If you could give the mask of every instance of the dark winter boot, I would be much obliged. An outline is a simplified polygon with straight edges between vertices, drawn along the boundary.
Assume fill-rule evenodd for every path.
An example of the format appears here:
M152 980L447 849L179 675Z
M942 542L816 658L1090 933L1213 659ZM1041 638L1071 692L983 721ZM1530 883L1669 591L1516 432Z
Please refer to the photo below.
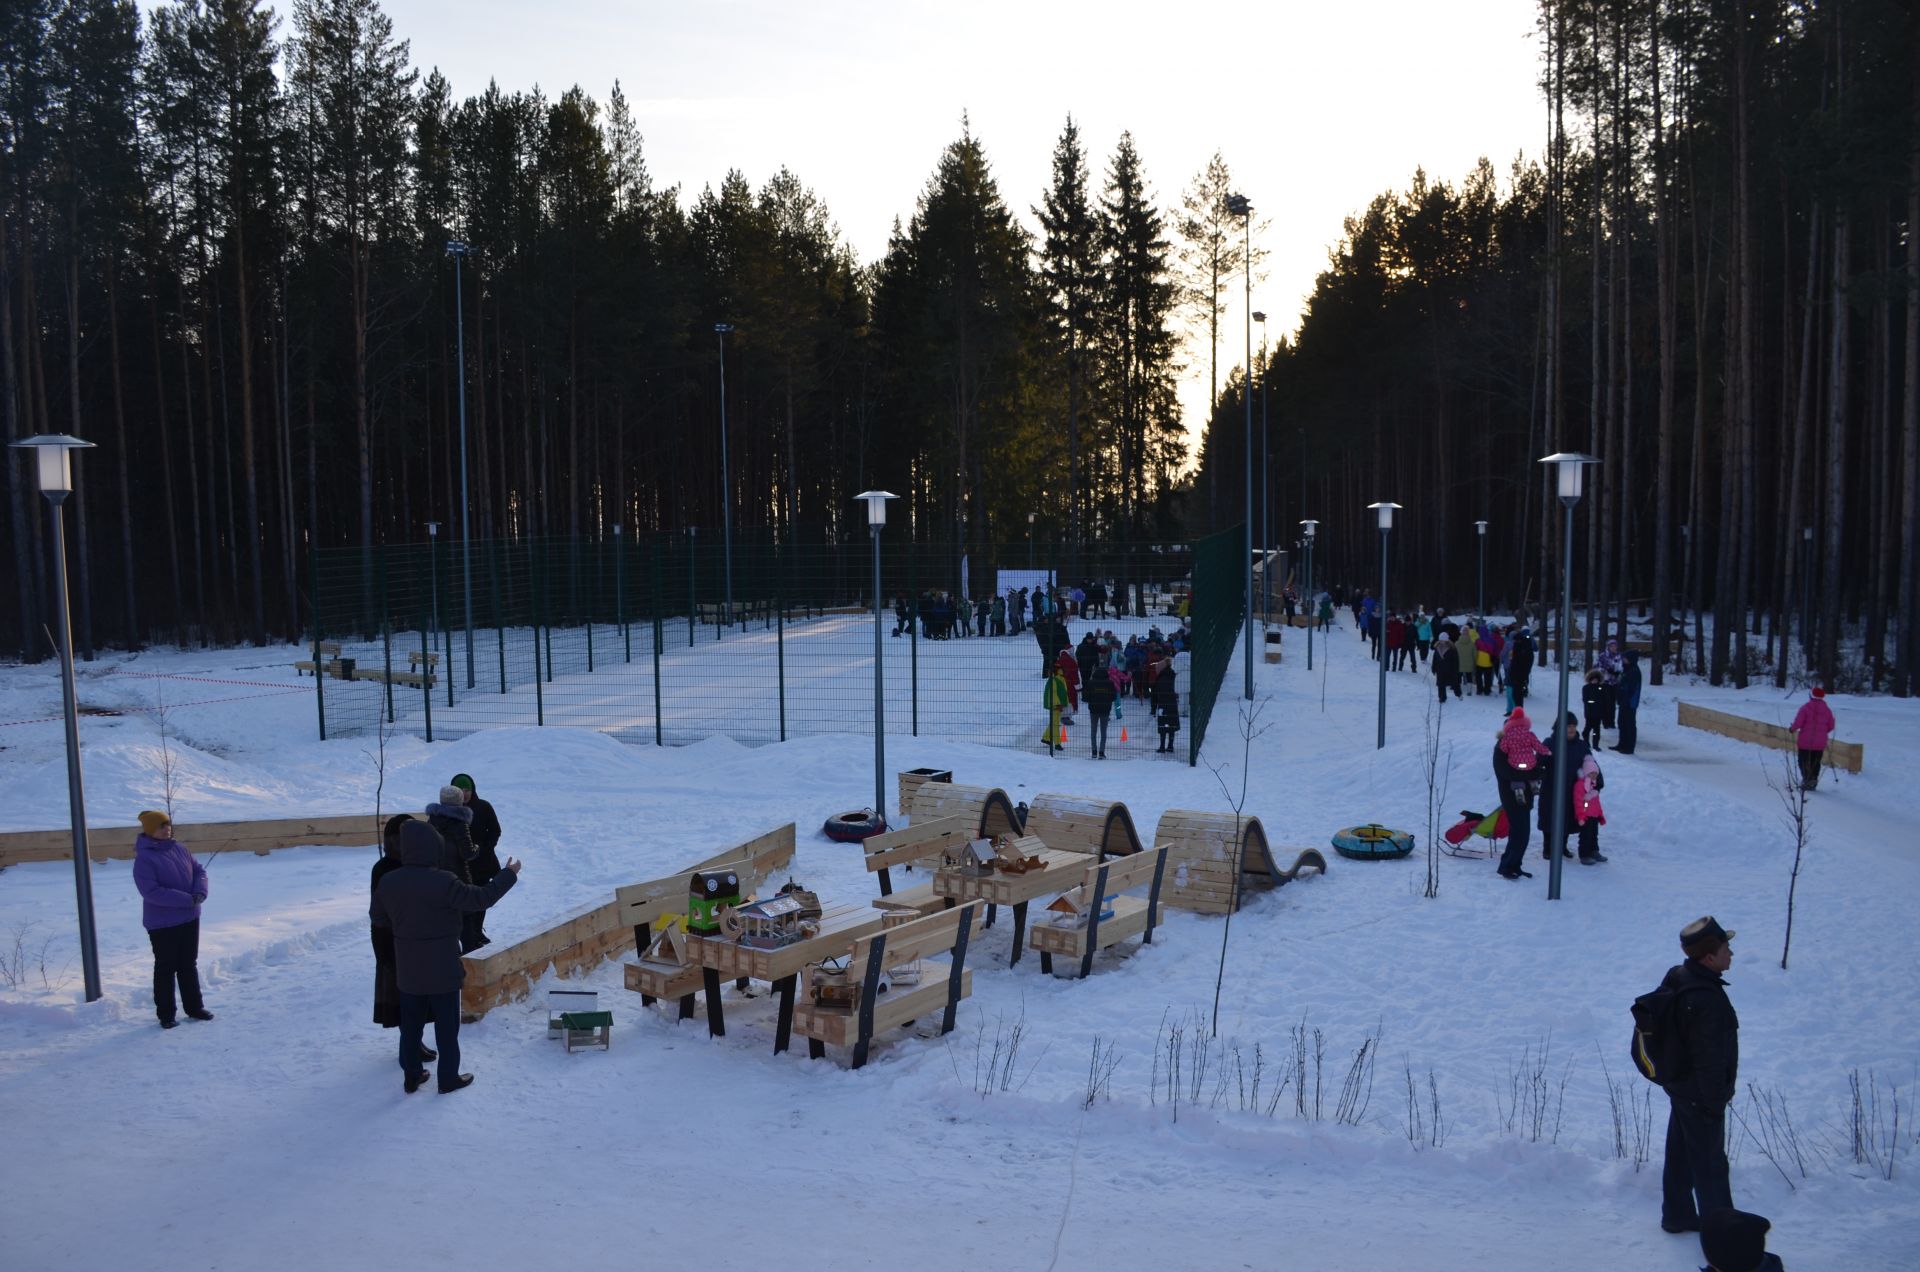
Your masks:
M439 1093L443 1094L452 1093L472 1085L475 1079L472 1073L459 1074L453 1085L439 1088Z

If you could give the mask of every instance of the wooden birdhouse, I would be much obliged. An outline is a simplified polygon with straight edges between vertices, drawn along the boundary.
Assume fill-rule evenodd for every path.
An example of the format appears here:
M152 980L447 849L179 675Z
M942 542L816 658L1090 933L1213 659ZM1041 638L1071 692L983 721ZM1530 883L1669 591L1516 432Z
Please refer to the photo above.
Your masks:
M1027 855L1022 852L1017 839L1010 835L1002 835L995 841L994 866L1004 874L1021 874L1045 868L1045 861L1037 855Z
M808 992L817 1007L850 1011L857 1004L859 988L852 978L847 957L840 957L810 965L807 969Z
M816 893L798 884L790 877L788 881L778 889L778 896L794 898L799 904L797 915L800 919L820 920L823 916L823 908Z
M739 944L758 949L778 949L805 939L818 931L817 918L806 917L805 903L800 895L788 894L736 907L729 912L726 927L730 932L737 922Z
M1057 898L1047 906L1046 910L1055 926L1074 927L1085 925L1092 913L1094 897L1086 885L1082 884ZM1109 897L1099 916L1103 921L1113 917L1111 906L1113 898Z
M682 937L676 925L667 923L642 955L643 961L678 967L687 965Z
M993 873L995 849L991 841L983 838L950 846L942 851L942 866L971 877L983 877Z
M722 906L738 906L741 899L741 888L738 873L729 869L697 872L690 880L690 901L686 924L689 933L706 936L719 934L719 912Z

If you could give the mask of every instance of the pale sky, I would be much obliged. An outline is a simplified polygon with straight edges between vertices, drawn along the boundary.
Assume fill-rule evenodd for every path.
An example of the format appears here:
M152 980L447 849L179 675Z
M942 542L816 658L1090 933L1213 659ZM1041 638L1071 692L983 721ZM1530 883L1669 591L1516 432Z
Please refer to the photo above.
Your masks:
M882 255L893 220L908 219L944 145L959 135L963 111L985 147L1004 199L1030 228L1049 175L1052 149L1069 112L1078 122L1097 186L1121 132L1131 130L1159 205L1169 209L1217 148L1264 221L1267 279L1255 278L1253 308L1266 310L1274 336L1291 331L1346 217L1384 188L1406 188L1417 165L1437 179L1457 180L1484 154L1504 179L1516 153L1541 153L1545 118L1537 93L1533 0L1311 0L1061 3L746 0L548 0L384 0L421 71L438 66L459 98L481 92L490 77L510 92L538 84L552 97L578 82L603 104L617 77L644 132L644 153L656 186L681 185L685 201L738 167L756 189L784 163L817 192L864 263ZM1206 407L1204 339L1190 349L1181 398L1196 434ZM1239 291L1222 329L1221 372L1244 361Z

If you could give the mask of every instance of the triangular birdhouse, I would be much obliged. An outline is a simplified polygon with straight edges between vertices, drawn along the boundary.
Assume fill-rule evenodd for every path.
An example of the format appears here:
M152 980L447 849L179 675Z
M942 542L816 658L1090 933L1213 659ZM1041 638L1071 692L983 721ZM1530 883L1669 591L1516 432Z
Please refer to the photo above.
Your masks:
M674 966L686 966L686 961L681 936L677 924L667 924L653 940L642 957L644 961Z

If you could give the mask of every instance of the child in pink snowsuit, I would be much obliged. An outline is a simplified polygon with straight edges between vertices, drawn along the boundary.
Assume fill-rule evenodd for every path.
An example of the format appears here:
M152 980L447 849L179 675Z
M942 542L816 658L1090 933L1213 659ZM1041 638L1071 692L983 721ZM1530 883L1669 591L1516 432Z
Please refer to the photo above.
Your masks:
M1576 825L1584 828L1590 820L1603 825L1607 822L1598 796L1600 772L1596 762L1590 754L1582 764L1574 788L1574 814Z
M1551 755L1550 749L1533 734L1530 720L1522 708L1515 708L1508 717L1503 727L1498 746L1515 772L1530 772L1537 767L1538 760Z
M1795 736L1803 788L1810 791L1817 788L1824 754L1835 725L1832 710L1825 701L1825 689L1817 684L1812 687L1810 699L1800 707L1790 726Z

